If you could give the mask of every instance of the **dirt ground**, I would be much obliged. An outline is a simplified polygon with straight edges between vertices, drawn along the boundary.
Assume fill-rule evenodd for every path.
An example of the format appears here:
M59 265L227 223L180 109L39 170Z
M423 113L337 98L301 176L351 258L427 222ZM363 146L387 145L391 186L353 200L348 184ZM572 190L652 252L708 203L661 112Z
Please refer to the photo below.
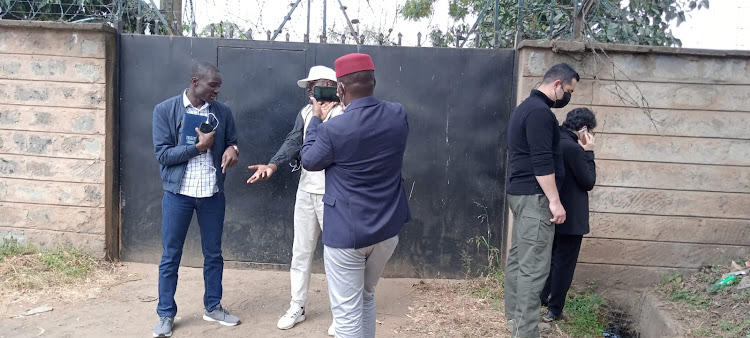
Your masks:
M732 285L716 292L707 292L707 287L723 277L730 272L744 270L745 274L750 272L750 266L745 266L744 261L750 262L750 255L736 262L734 268L728 263L702 267L698 272L687 276L676 275L672 276L665 282L655 287L655 291L665 302L665 306L675 319L679 320L681 326L689 337L750 337L750 287L739 291L736 285Z
M157 290L157 266L149 264L124 263L106 271L101 271L78 285L49 290L0 293L0 337L149 337L157 318L155 313ZM314 273L311 282L306 321L289 330L283 331L276 329L275 323L289 306L289 276L287 272L225 269L223 305L242 320L242 324L233 328L202 321L203 278L201 269L181 267L176 298L179 308L174 329L174 337L327 337L326 332L332 318L328 305L325 275ZM378 337L507 337L504 327L505 320L496 300L483 300L467 292L470 281L402 279L381 279L376 290ZM20 314L45 305L52 306L52 311L25 317Z
M111 273L117 274L107 286L90 280L80 285L46 294L29 293L3 296L0 309L0 337L149 337L157 318L155 311L156 305L158 270L156 265L127 263ZM203 277L201 269L181 267L176 298L179 310L174 329L174 337L327 337L326 332L332 318L328 305L325 275L313 275L306 314L307 320L290 330L283 331L276 329L276 322L289 306L289 277L288 272L226 269L224 273L224 295L222 304L242 320L242 324L235 327L225 327L215 323L209 323L202 320ZM413 298L413 285L420 281L412 279L381 279L376 292L378 331L378 337L411 336L399 333L399 328L410 320L406 315ZM53 311L26 317L19 316L26 311L44 305L52 306Z

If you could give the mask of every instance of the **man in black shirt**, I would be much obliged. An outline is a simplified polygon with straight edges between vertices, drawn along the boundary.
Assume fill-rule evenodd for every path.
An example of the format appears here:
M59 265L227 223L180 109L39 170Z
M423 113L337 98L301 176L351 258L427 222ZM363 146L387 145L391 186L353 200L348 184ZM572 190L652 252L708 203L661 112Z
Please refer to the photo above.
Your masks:
M570 65L562 63L553 66L547 71L539 88L531 92L530 96L517 107L511 116L507 133L509 161L508 203L513 214L512 240L506 267L505 292L505 312L509 329L515 337L539 337L540 331L550 329L549 324L539 323L541 306L540 295L550 270L551 252L555 230L553 225L564 223L567 214L561 203L558 191L565 175L560 145L560 132L557 120L550 108L561 108L568 104L580 78Z

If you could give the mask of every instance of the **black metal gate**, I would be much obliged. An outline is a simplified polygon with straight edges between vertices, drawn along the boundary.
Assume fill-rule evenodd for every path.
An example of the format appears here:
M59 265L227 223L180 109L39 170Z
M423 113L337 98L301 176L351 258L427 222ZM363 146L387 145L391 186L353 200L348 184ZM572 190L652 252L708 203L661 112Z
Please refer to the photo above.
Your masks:
M228 171L226 182L227 209L223 245L227 266L240 266L287 268L290 261L293 234L292 217L298 174L281 169L270 181L247 185L248 165L267 162L282 143L299 110L307 101L303 90L296 86L296 80L306 76L309 67L319 64L331 67L336 57L359 50L352 45L284 43L238 40L130 35L122 35L120 47L120 139L122 260L158 263L161 252L160 226L162 189L151 139L152 108L158 103L180 93L188 86L190 69L195 61L217 62L224 79L219 99L231 107L237 124L242 153L239 165ZM514 100L514 50L455 49L363 46L360 51L371 55L375 63L377 80L376 97L402 103L406 108L411 129L405 157L404 173L413 219L402 231L399 245L384 273L389 276L410 277L462 277L470 264L486 262L487 251L469 243L469 239L483 236L499 249L503 246L504 202L506 159L505 128ZM183 265L202 266L202 258L197 224L192 224L183 255ZM315 270L322 271L321 248L319 244Z

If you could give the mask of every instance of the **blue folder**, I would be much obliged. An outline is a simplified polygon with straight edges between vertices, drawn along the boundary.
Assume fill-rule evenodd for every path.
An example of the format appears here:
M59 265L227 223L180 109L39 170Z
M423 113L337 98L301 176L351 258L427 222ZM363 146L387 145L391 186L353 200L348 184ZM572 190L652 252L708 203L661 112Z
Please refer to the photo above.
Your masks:
M182 123L182 127L180 133L179 145L192 145L196 144L198 140L197 136L196 128L199 128L201 123L206 121L206 117L199 115L185 112Z

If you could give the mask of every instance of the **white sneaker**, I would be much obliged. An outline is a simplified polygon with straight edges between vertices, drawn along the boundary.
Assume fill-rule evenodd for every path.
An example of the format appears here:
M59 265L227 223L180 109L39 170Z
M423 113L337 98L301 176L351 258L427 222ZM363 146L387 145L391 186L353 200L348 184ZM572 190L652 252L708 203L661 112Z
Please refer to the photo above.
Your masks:
M279 320L277 324L277 328L284 330L293 328L296 324L301 322L305 320L305 315L304 308L297 305L292 305L288 310Z
M333 321L329 327L327 332L329 336L335 336L335 331L334 324Z

